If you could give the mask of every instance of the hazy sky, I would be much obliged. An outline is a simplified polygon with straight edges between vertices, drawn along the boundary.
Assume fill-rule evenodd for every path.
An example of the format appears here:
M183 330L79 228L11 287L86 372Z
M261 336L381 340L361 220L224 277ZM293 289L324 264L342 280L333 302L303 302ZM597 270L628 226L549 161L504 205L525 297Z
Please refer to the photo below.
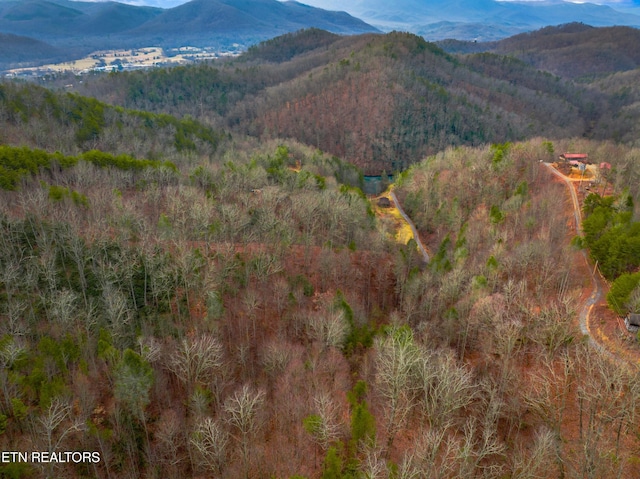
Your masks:
M126 3L134 5L145 5L166 8L170 8L185 3L190 0L116 0L122 3ZM301 3L306 3L317 7L335 10L337 5L341 5L341 10L349 10L349 3L355 3L355 0L295 0ZM621 7L640 7L640 0L590 0L587 2L583 0L564 0L576 3L594 3L602 5L607 5ZM497 0L500 1L528 1L532 2L541 1L549 1L547 0ZM103 1L101 0L92 0L95 1Z

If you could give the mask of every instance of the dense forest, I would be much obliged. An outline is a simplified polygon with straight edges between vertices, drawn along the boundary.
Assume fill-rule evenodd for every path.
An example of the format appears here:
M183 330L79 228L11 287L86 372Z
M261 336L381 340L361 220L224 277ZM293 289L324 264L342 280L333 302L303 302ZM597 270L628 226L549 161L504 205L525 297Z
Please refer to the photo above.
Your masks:
M439 151L450 145L479 145L489 142L515 141L538 135L565 137L583 134L606 110L606 97L600 93L536 70L522 62L496 56L465 59L452 56L416 36L403 33L344 37L308 30L252 48L246 56L232 62L140 72L119 73L83 83L79 91L111 103L130 108L181 115L189 114L215 128L265 138L292 138L340 157L373 173L403 169L420 157ZM273 57L276 45L281 57Z
M516 58L536 68L550 72L561 77L586 82L598 77L604 77L614 73L635 70L640 64L640 56L637 49L637 44L640 39L640 31L636 28L621 26L597 28L581 23L576 22L555 26L548 26L534 31L523 33L497 41L485 42L462 41L453 39L440 41L436 43L447 52L465 54L488 52Z
M620 81L604 79L597 68L599 58L607 53L596 50L592 59L581 61L583 76L590 74L601 83L579 83L552 74L515 57L492 53L452 55L414 35L399 33L342 37L311 29L275 39L252 48L247 54L234 61L143 72L116 73L109 78L100 77L77 86L79 92L128 108L192 116L211 127L264 138L292 138L331 153L359 166L371 174L404 169L417 159L455 145L478 146L490 142L520 141L537 135L557 139L583 135L595 139L614 139L629 142L637 137L637 115L630 72ZM593 40L586 36L572 40L573 48L566 46L564 54L586 59L593 50ZM622 30L611 35L621 43L620 56L627 55ZM519 51L511 41L503 46ZM555 58L556 50L543 58ZM541 57L547 52L539 47Z
M611 129L623 128L617 117L635 94L622 73L585 87L534 69L517 60L492 54L453 56L409 34L339 38L316 30L267 41L234 61L88 78L74 92L22 83L0 83L0 462L0 477L86 478L214 478L343 479L491 478L502 479L638 477L640 378L638 370L592 344L577 324L592 266L582 261L584 247L614 282L612 302L640 308L638 263L640 150L621 135L604 140L600 122L607 118ZM568 188L547 167L560 153L579 151L612 166L601 182L583 202L584 231L576 231ZM363 168L394 173L394 191L430 252L426 263L412 241L398 243L394 224L374 200L363 194ZM620 88L629 88L629 98L612 100Z

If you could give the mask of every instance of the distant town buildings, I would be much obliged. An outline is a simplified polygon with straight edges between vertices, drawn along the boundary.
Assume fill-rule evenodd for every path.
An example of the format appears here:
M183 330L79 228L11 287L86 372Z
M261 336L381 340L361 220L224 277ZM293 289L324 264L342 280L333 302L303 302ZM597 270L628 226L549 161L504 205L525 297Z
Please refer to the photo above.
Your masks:
M13 69L3 73L5 78L36 78L68 72L81 75L97 72L128 71L164 66L186 64L226 57L238 56L242 51L242 47L237 44L237 49L222 51L209 47L203 48L188 46L181 47L165 51L159 47L148 47L130 50L97 51L92 53L85 58L61 63Z

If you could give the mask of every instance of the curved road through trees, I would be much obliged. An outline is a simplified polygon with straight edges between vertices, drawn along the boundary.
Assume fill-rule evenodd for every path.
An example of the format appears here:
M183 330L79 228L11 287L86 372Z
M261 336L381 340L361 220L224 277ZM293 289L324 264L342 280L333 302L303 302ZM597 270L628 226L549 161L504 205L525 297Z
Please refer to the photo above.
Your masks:
M627 356L615 354L598 341L590 329L590 316L593 308L602 298L604 294L603 282L596 268L592 268L589 262L587 254L584 249L581 253L589 271L592 285L592 291L588 298L580 305L578 316L580 329L583 334L588 336L590 344L597 350L617 363L638 368L638 364ZM572 181L548 163L544 163L545 167L554 175L561 179L565 184L569 190L573 206L576 232L577 236L581 234L582 216L579 200ZM411 229L419 250L425 262L429 262L429 256L421 240L415 225L402 208L394 192L390 191L390 196L394 204Z
M590 330L590 315L593 308L603 297L604 291L601 278L596 268L592 268L588 260L586 251L582 250L581 252L590 274L593 287L592 292L588 298L584 301L580 308L578 316L581 332L589 337L590 344L595 348L619 364L633 365L637 368L637 364L626 357L621 357L613 353L597 340ZM573 205L576 228L576 234L581 236L581 229L582 219L581 210L577 194L573 185L573 182L549 163L543 163L553 174L564 182L570 193Z

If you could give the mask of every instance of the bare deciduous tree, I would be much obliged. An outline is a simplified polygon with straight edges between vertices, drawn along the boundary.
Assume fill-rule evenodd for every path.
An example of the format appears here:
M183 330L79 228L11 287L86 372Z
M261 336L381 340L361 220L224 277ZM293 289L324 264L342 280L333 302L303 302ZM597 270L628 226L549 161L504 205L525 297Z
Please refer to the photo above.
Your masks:
M417 389L416 375L420 357L419 350L413 339L413 334L411 329L405 326L393 328L384 340L377 342L376 349L377 353L376 360L376 382L378 386L378 390L385 400L385 406L387 442L386 446L388 455L396 434L405 425L414 402L414 394Z
M169 367L176 375L180 380L186 384L188 392L192 391L194 386L198 383L205 381L219 368L223 365L223 349L222 345L218 339L210 335L203 335L196 338L186 338L182 340L175 352L171 355Z
M70 417L71 411L71 405L58 398L54 398L44 414L37 419L42 428L47 450L52 451L61 443L65 436L76 430L83 430L82 421L70 423L58 436L54 441L54 433L61 424Z
M86 429L85 423L83 418L73 417L71 405L67 401L57 397L51 401L49 406L37 420L42 440L44 441L46 450L49 452L59 451L60 447L67 436L77 431L82 431ZM45 465L49 475L51 474L56 463L52 462Z
M120 290L111 283L108 283L103 286L103 314L109 326L111 333L116 341L121 340L126 336L126 327L131 320L132 312L126 297Z
M563 439L562 434L562 426L573 383L575 379L574 374L575 363L568 355L562 355L559 366L548 356L543 363L541 371L531 376L529 391L525 392L524 400L530 411L543 421L553 434L555 449L555 456L561 478L564 474L564 464L562 450Z
M339 413L337 405L328 393L319 393L313 398L315 414L310 422L306 422L310 418L305 419L305 427L310 432L321 447L326 452L331 444L339 437L341 426L339 419Z
M455 359L451 353L435 353L423 352L419 366L419 385L421 389L423 409L430 424L435 427L441 427L447 422L452 420L456 412L465 407L473 401L477 394L478 388L474 382L471 370L463 365L458 365Z
M364 479L385 479L389 477L387 467L383 455L383 451L379 448L372 445L366 445L363 454L364 456L360 465L360 476Z
M73 291L65 288L60 290L50 298L50 305L48 309L48 314L51 319L59 323L62 328L69 328L72 324L74 314L77 308L76 304L79 296Z
M157 438L157 449L162 461L172 468L185 460L185 454L181 449L185 445L185 440L184 424L174 409L169 409L162 412L156 425L155 438Z
M150 363L154 363L160 359L162 354L162 348L160 342L156 338L149 336L140 336L137 340L138 345L140 350L140 356L146 361Z
M434 479L439 479L451 477L456 469L456 458L460 445L460 441L453 436L447 436L450 423L440 428L430 427L422 431L422 434L418 438L414 451L410 459L411 469L419 472L419 477L428 477Z
M464 436L457 451L458 477L475 477L481 469L485 477L499 477L503 470L503 465L495 460L491 462L491 457L502 455L505 449L504 445L500 443L497 437L497 425L492 414L488 410L480 426L474 418L468 418L464 427Z
M218 477L220 475L225 462L229 438L227 433L219 422L209 417L207 417L200 421L192 433L190 439L190 443L194 452L194 459L197 465L210 471Z
M266 345L261 356L261 361L264 369L267 374L272 377L275 378L285 370L291 359L291 353L287 346L287 344L283 342L275 342L275 341Z
M509 453L508 458L510 473L509 477L513 479L543 479L549 477L549 462L554 454L555 433L547 429L538 432L532 445L529 448L521 444L514 451Z
M224 410L227 415L226 419L229 424L236 433L233 437L240 443L241 454L245 478L249 478L249 444L252 436L260 429L261 425L259 414L264 401L264 392L260 390L256 390L245 384L242 388L227 399L224 404Z
M313 314L309 317L307 322L310 336L321 343L323 349L333 347L339 348L343 345L349 331L349 326L344 316L343 312L338 310L334 311L329 310L318 314Z

